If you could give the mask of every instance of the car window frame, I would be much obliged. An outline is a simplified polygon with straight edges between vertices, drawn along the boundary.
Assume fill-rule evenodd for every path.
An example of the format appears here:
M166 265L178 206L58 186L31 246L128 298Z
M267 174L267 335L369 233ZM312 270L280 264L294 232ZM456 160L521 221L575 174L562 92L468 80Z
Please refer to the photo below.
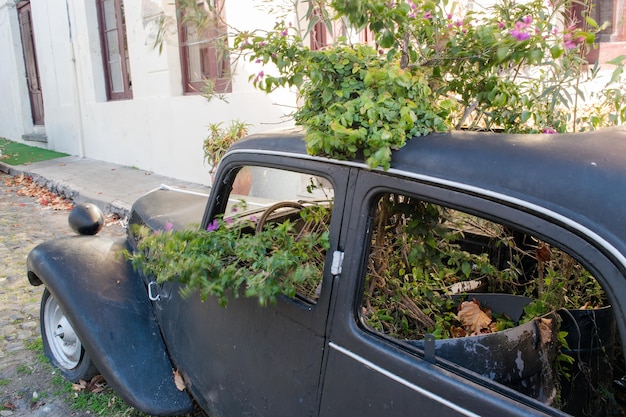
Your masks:
M331 272L333 253L341 248L340 237L340 230L344 221L344 208L346 200L346 196L350 194L347 187L350 168L339 165L330 164L314 160L305 156L295 155L276 154L270 151L261 151L245 150L227 154L221 161L201 224L202 228L206 229L207 225L217 216L225 211L234 181L239 170L245 166L255 166L299 172L324 178L330 182L334 191L333 211L331 215L330 238L330 247L327 252L323 275L321 291L316 304L307 303L299 299L282 296L278 297L277 303L270 307L276 309L280 313L290 317L321 334L325 334L328 320L335 277Z

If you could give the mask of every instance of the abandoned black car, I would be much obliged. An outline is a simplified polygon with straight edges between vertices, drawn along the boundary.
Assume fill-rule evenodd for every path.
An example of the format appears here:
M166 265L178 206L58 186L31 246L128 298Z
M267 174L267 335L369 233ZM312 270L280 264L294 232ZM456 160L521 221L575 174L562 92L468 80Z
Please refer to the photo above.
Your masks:
M131 405L148 414L168 416L189 413L196 404L212 416L373 416L457 416L622 415L626 389L624 358L626 316L626 128L618 128L582 134L538 135L456 132L415 138L393 153L390 170L370 169L362 161L333 159L308 155L300 131L253 135L236 143L221 161L210 195L166 187L151 192L133 204L126 241L92 235L98 228L73 226L84 234L46 242L33 249L28 260L28 278L33 285L46 285L40 310L44 351L67 379L75 381L101 373L111 387Z

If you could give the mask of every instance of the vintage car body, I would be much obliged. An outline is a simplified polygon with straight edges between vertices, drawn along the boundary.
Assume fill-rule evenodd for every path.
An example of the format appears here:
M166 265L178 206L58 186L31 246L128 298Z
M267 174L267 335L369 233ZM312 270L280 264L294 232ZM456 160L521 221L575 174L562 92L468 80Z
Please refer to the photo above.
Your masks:
M342 161L308 155L300 131L254 135L235 144L221 162L210 196L166 188L152 192L135 203L129 222L157 230L199 226L205 229L212 219L226 210L234 179L242 166L278 169L322 177L332 185L334 194L330 244L319 297L315 303L282 297L276 304L262 307L253 299L234 297L224 309L211 297L203 303L198 296L180 297L178 283L159 284L132 268L121 250L135 251L136 239L130 226L127 241L94 236L74 236L42 243L28 257L28 277L33 285L45 284L47 290L41 311L56 312L56 321L42 316L43 337L55 330L44 323L61 326L81 342L68 347L81 357L67 366L48 348L47 353L71 380L93 372L85 363L91 361L108 382L130 405L152 415L179 415L192 410L192 398L212 416L485 416L566 415L564 411L489 379L424 349L415 348L367 328L360 316L360 301L371 220L372 202L382 192L405 193L515 227L538 236L571 254L596 276L612 305L618 336L626 335L626 136L626 127L581 134L533 135L457 132L415 138L393 154L390 171L370 170L362 161ZM173 368L182 375L188 389L179 392L174 383ZM271 180L277 193L287 182Z

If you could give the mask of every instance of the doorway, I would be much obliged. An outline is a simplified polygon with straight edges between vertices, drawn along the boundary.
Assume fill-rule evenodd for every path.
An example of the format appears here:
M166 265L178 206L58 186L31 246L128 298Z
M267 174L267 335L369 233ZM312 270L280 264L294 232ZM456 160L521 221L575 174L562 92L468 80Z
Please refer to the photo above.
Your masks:
M44 125L44 111L43 100L34 39L33 32L31 9L30 1L20 1L17 5L18 15L26 73L33 123L35 126Z

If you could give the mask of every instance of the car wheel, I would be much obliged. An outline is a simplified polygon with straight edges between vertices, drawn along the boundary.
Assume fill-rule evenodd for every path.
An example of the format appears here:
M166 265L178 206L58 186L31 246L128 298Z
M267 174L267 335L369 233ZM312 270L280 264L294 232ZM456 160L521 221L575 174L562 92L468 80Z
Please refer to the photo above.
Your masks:
M42 296L40 312L40 322L44 353L65 378L73 382L81 380L89 381L99 373L97 369L92 363L88 354L84 349L80 340L56 300L46 288Z

